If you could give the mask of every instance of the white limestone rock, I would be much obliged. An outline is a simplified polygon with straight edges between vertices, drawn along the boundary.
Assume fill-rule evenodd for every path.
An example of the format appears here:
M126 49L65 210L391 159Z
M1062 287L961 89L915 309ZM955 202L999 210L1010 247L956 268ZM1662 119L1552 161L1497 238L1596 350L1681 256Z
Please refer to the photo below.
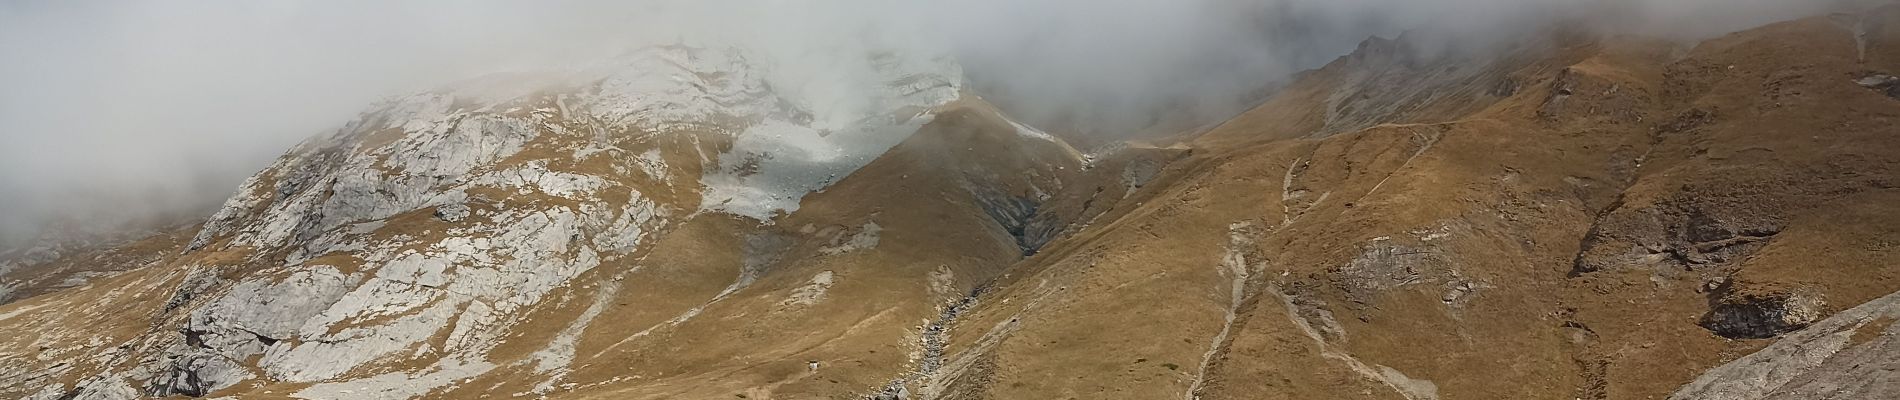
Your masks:
M1708 371L1670 396L1671 400L1850 399L1894 398L1900 395L1900 372L1900 325L1892 322L1900 319L1900 292L1876 299L1826 318L1801 330L1784 335L1773 344L1756 352ZM1884 325L1874 325L1878 321L1884 321Z
M632 255L685 213L712 211L763 219L796 209L799 199L849 174L903 140L931 118L927 110L957 98L962 72L944 59L889 56L875 60L880 92L847 108L774 84L768 63L740 49L655 47L629 55L611 67L529 90L494 82L394 99L330 135L310 139L246 182L206 224L187 251L242 251L261 267L230 281L212 270L194 275L165 308L189 311L180 341L153 341L147 359L181 361L122 379L173 393L207 392L249 379L315 384L296 394L307 398L406 398L422 395L497 368L488 353L516 330L525 312L606 260ZM549 385L557 383L572 360L577 337L604 305L593 306L533 359ZM624 150L626 143L651 146L650 135L727 135L732 146L723 154L670 154L670 149ZM720 298L751 283L790 243L782 237L749 238L742 273ZM697 184L704 200L697 204L672 204L639 188ZM871 222L826 250L833 255L877 246L879 226ZM798 305L818 302L835 278L826 270L796 295ZM665 160L698 157L706 166L673 169ZM605 170L575 168L573 163L607 156ZM387 372L387 365L434 365L422 371Z

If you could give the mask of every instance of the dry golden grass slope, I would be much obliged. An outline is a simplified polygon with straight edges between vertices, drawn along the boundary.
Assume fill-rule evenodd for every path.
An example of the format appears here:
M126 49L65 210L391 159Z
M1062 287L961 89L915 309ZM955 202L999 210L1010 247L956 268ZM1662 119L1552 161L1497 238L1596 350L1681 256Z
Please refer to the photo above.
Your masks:
M1423 54L1406 39L1367 41L1357 52L1307 74L1252 111L1196 136L1088 154L1020 125L972 93L931 110L932 119L886 153L765 222L700 208L702 192L686 183L713 172L706 157L738 146L714 131L656 135L608 132L608 158L570 155L594 122L572 119L558 97L524 109L561 109L518 153L481 163L475 171L527 168L605 179L599 196L567 196L561 185L469 187L466 209L436 203L341 229L383 241L355 247L329 233L289 239L301 248L258 248L238 233L184 246L182 232L66 264L124 259L152 265L0 307L0 397L109 398L157 394L251 398L906 399L1638 399L1889 398L1900 392L1899 334L1900 223L1900 8L1776 23L1691 45L1638 37L1556 33L1492 52ZM454 265L451 281L509 268L574 270L528 301L438 283L397 256L514 231L471 231L467 224L502 224L526 211L548 215L633 214L642 206L652 215L635 246L605 252L623 225L578 223L558 254L524 253ZM281 335L269 325L231 327L199 317L248 285L290 288L312 276L403 284L320 295L339 305L378 291L446 291L409 306L343 319L328 331ZM282 358L305 346L407 333L383 327L425 320L445 304L444 325L412 343L330 374ZM293 171L272 170L252 181L261 210L285 207ZM327 162L345 151L400 146L398 130L296 157ZM252 308L297 310L262 294Z

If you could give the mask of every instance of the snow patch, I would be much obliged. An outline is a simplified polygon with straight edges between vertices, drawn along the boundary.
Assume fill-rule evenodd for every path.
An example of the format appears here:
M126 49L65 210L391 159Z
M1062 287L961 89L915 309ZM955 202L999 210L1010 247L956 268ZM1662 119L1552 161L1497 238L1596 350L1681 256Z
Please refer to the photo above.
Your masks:
M775 113L753 115L760 121L739 132L731 149L717 156L717 167L701 178L705 198L701 210L729 213L768 222L778 212L795 212L803 196L823 189L865 165L903 141L934 117L927 111L958 98L961 85L961 69L946 59L892 56L896 58L882 61L874 69L886 86L858 107L827 104L791 94L773 93L782 109Z

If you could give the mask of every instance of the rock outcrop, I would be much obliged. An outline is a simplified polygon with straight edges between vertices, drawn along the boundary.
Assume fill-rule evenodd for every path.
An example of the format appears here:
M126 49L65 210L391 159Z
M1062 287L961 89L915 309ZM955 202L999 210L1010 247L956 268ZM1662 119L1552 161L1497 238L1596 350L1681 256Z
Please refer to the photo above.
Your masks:
M849 108L781 91L767 63L740 49L656 47L594 72L499 77L387 101L337 132L308 140L251 179L208 221L126 246L49 257L50 272L0 312L0 398L107 399L171 396L242 398L751 398L1018 399L1022 398L1747 399L1892 398L1893 320L1899 319L1900 227L1900 114L1887 73L1900 66L1900 10L1885 8L1858 16L1785 21L1697 43L1562 31L1479 52L1429 52L1416 36L1369 40L1355 53L1301 76L1255 109L1208 130L1087 150L1022 123L965 89L950 59L873 53L875 93ZM42 284L85 271L104 271L70 287Z
M1671 400L1706 399L1739 400L1768 399L1870 399L1900 397L1900 386L1892 379L1896 361L1892 356L1900 351L1893 322L1900 319L1900 294L1891 294L1835 314L1803 330L1785 336L1761 350L1710 370L1670 396Z

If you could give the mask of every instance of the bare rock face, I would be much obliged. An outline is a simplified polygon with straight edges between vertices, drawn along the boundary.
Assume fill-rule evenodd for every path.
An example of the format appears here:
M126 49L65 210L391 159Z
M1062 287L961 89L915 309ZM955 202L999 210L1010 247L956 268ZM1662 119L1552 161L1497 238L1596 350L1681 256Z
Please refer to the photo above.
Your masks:
M1080 152L1061 138L1024 125L961 87L955 65L939 58L876 53L864 80L877 84L853 108L790 89L760 56L736 49L664 47L633 53L617 67L575 75L507 77L391 100L333 134L310 139L252 178L202 227L108 253L62 254L48 265L102 264L119 273L0 306L0 398L117 399L164 396L331 399L581 398L586 399L844 398L923 399L1151 398L1622 399L1807 399L1896 397L1900 272L1900 180L1899 110L1885 94L1900 35L1874 23L1842 26L1822 17L1775 24L1695 44L1560 32L1494 53L1425 52L1414 39L1370 40L1355 54L1304 75L1257 108L1207 131ZM1866 16L1900 22L1900 8Z
M1899 333L1893 322L1900 319L1900 294L1891 294L1841 312L1785 336L1760 351L1708 371L1670 396L1670 400L1841 399L1870 399L1900 397L1900 385L1895 384L1895 367L1900 365L1892 355L1900 351Z
M1726 286L1713 291L1710 310L1702 319L1701 325L1713 332L1724 337L1743 339L1757 339L1768 338L1808 326L1826 315L1825 302L1811 291L1763 291L1745 292Z
M797 208L800 198L863 166L931 119L925 110L957 98L958 73L953 65L891 56L878 65L890 86L857 116L772 91L763 71L740 50L663 47L637 52L602 76L568 76L526 91L489 81L392 100L338 131L305 142L245 184L184 248L184 259L219 258L193 270L156 315L155 330L127 346L119 364L103 364L91 384L45 392L56 397L206 396L248 382L306 383L304 398L411 398L502 367L492 356L509 336L533 330L520 318L598 267L644 253L655 233L670 230L695 213L710 212L762 219ZM564 372L575 355L571 344L535 356L536 372ZM875 247L875 223L864 237L846 241L853 246Z
M1874 73L1856 80L1855 83L1865 88L1881 92L1896 99L1900 99L1900 77L1879 73Z
M168 372L155 378L147 388L146 394L153 396L167 396L178 395L200 397L210 394L214 390L225 388L244 380L257 378L235 361L209 352L186 353L172 360L173 364L167 368Z
M1752 183L1730 182L1710 182L1689 187L1681 194L1647 207L1624 206L1608 213L1586 239L1573 270L1574 274L1626 268L1681 268L1692 269L1716 266L1740 259L1760 249L1785 226L1783 200L1772 197L1761 187L1750 187Z
M754 218L795 204L798 197L824 184L810 175L847 173L881 150L874 148L792 161L776 154L746 153L789 144L819 146L826 142L874 146L905 122L860 122L857 137L797 138L825 128L795 124L811 112L774 97L740 53L689 49L661 49L637 55L625 69L573 94L539 94L491 99L454 93L421 95L397 101L331 137L316 139L248 183L191 244L195 251L222 250L240 246L286 250L285 266L238 282L193 312L187 331L199 338L188 344L218 357L219 362L178 363L170 374L170 393L200 395L243 380L220 374L236 362L255 359L255 369L273 381L314 382L340 379L370 366L401 362L435 363L439 372L402 378L452 380L481 374L497 366L483 361L519 323L516 316L595 267L634 253L653 232L669 229L678 216L698 210L727 210ZM693 158L721 160L705 176L693 177L664 164L678 152L653 141L681 139L638 134L704 129L733 144L731 155L706 147L685 148ZM941 102L954 93L953 81L939 81L941 86L921 86L894 93L890 110ZM665 181L705 181L702 205L656 196L649 191ZM376 376L368 389L399 397L429 391ZM735 158L772 157L744 176L717 174ZM653 148L641 157L627 157L628 142ZM680 76L713 77L701 82L677 82ZM560 157L524 157L526 152L552 152ZM424 224L424 229L398 229L398 224ZM316 385L306 391L323 394L330 386ZM892 80L916 78L894 71Z

